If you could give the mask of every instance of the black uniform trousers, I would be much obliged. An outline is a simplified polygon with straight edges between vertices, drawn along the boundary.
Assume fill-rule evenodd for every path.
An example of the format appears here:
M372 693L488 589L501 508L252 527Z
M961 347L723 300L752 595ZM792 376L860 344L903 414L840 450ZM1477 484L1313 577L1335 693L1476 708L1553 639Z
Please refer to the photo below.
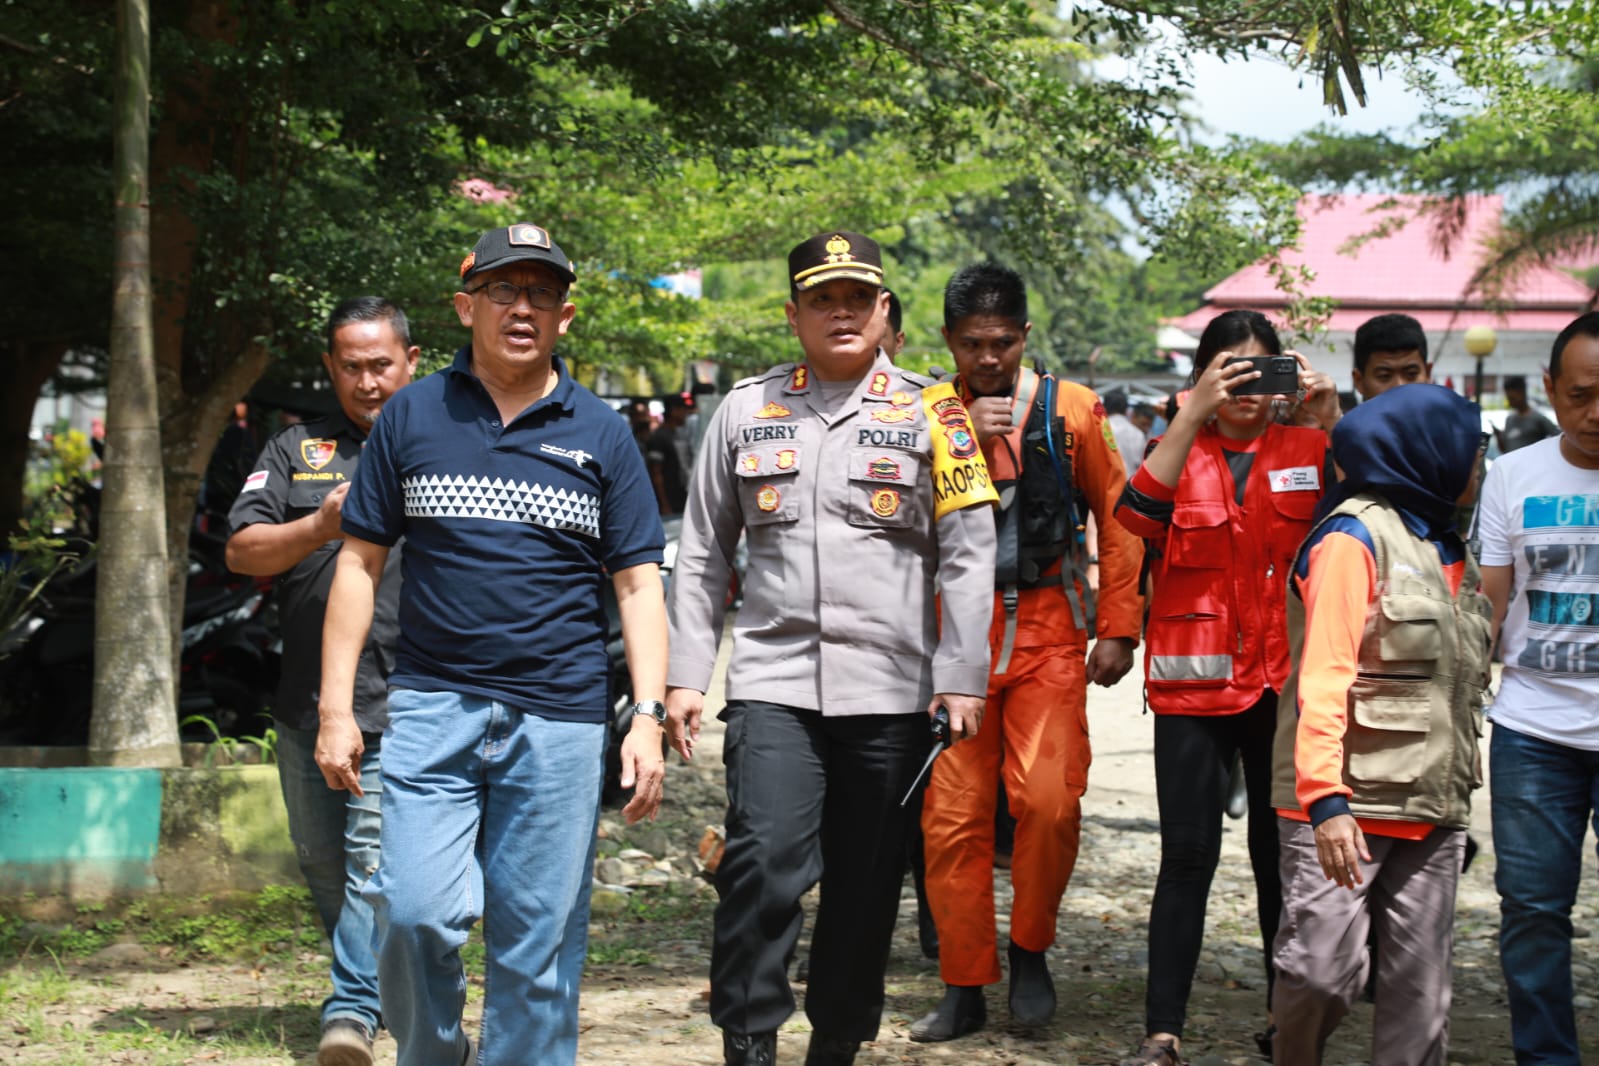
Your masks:
M715 878L718 894L711 968L711 1016L716 1025L732 1033L774 1032L794 1011L795 1000L786 974L802 925L801 897L820 879L821 893L812 939L805 1011L815 1032L846 1040L871 1041L877 1035L884 999L884 978L904 875L906 834L916 805L899 806L932 746L931 725L926 713L825 717L820 712L755 701L733 700L722 713L728 800L726 849Z

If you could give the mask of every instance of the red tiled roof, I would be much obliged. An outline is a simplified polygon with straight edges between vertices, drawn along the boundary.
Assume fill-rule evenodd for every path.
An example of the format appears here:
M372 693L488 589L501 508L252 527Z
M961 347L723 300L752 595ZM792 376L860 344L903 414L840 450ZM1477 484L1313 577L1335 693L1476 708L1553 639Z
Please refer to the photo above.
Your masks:
M1424 201L1418 196L1362 195L1305 196L1298 208L1302 222L1302 249L1284 255L1290 265L1309 264L1316 275L1308 293L1339 301L1328 329L1349 332L1374 314L1398 310L1415 316L1427 330L1447 330L1460 310L1472 309L1472 322L1487 320L1504 330L1557 331L1586 306L1591 293L1583 283L1553 267L1533 266L1516 279L1506 294L1509 310L1496 315L1485 315L1483 296L1465 291L1479 260L1481 242L1497 229L1504 205L1500 196L1476 196L1467 198L1465 224L1445 255L1430 217L1413 218ZM1262 262L1233 274L1205 293L1206 304L1171 323L1192 332L1199 329L1221 310L1253 307L1269 314L1287 302ZM1386 224L1395 224L1393 231L1351 247L1351 240Z

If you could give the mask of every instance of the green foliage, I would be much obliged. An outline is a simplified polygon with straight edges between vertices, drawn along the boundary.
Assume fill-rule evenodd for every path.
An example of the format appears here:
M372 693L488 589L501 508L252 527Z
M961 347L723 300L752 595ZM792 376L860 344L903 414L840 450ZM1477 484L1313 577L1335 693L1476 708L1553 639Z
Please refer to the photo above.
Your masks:
M99 465L85 433L64 423L57 426L46 438L38 453L30 458L24 478L25 519L21 532L25 538L31 530L88 536L92 522L88 512L92 493L90 479Z
M204 766L208 769L212 767L219 753L225 754L224 764L248 761L240 757L240 750L254 750L259 763L269 765L276 764L277 733L274 727L268 724L260 736L248 735L236 737L224 734L213 718L200 714L193 714L183 718L178 722L180 730L191 725L201 725L212 737L205 753ZM270 715L261 715L269 724L271 720Z
M12 629L24 617L52 579L70 567L78 558L77 553L66 550L66 542L60 538L35 532L26 522L19 533L8 538L8 550L0 559L0 638L11 635ZM0 640L0 660L17 650L7 640Z
M1150 13L1190 19L1201 39L1224 49L1237 24L1216 4L1102 11L1057 22L1045 4L997 0L958 5L907 5L896 0L713 0L377 4L357 19L338 6L235 0L219 28L185 0L168 0L156 17L157 128L200 118L185 98L198 93L206 105L194 167L177 158L157 199L191 219L200 238L192 276L159 282L185 300L183 378L190 388L220 376L245 343L260 337L277 356L274 378L316 378L320 323L337 298L364 290L391 294L413 313L429 366L439 366L464 336L447 304L455 264L481 228L522 217L546 223L580 263L579 314L566 354L590 370L643 368L664 387L676 383L684 358L712 356L749 370L783 357L780 273L764 301L715 307L663 297L645 284L658 272L777 258L799 237L830 224L862 229L893 245L914 231L969 226L986 234L985 251L1038 266L1038 277L1077 273L1108 280L1070 284L1052 297L1072 361L1098 344L1133 355L1146 314L1108 290L1133 264L1124 256L1107 271L1097 250L1116 243L1094 204L1112 196L1129 203L1150 247L1254 248L1284 226L1283 196L1260 194L1259 173L1181 142L1181 73L1162 52L1152 63L1160 77L1114 81L1093 75L1090 60L1146 46ZM88 150L103 134L103 112L76 114L66 105L82 88L57 68L100 69L109 39L99 31L63 43L42 0L9 0L22 16L15 33L38 52L0 56L40 115L61 114L55 140L25 128L42 156ZM455 191L466 177L482 177L516 194L508 204L476 204ZM1313 23L1308 5L1283 14L1280 40ZM94 321L62 314L89 341L103 334ZM103 284L99 268L79 272L86 284Z

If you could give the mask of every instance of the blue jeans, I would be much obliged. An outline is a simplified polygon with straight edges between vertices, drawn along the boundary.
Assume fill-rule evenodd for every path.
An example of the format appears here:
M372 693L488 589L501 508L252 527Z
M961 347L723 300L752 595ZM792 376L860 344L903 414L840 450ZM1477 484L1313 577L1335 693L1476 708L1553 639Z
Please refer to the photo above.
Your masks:
M1571 965L1572 911L1581 875L1581 847L1590 819L1599 831L1599 753L1544 741L1495 724L1490 742L1490 772L1497 889L1501 898L1500 952L1511 1012L1512 1036L1518 1065L1579 1066L1581 1060L1575 1023Z
M584 962L606 726L560 721L514 711L500 702L459 694L398 689L389 694L390 723L383 740L383 864L364 890L375 908L380 985L385 1018L398 1044L398 1066L451 1066L462 1061L468 1043L461 1024L467 984L459 951L479 917L485 919L485 990L478 1062L483 1066L574 1064L577 1050L579 985Z
M354 1019L375 1034L381 1021L376 960L372 947L373 915L371 905L361 897L361 888L379 865L381 791L379 737L368 735L361 768L362 797L329 787L314 758L317 732L290 728L278 722L276 750L280 783L299 864L332 945L332 992L322 1006L323 1025L336 1018Z

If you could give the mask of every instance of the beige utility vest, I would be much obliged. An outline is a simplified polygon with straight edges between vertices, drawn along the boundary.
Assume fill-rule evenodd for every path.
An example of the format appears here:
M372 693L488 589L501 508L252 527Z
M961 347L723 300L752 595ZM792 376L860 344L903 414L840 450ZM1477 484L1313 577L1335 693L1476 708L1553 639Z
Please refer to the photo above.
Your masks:
M1350 808L1357 817L1400 820L1463 828L1469 822L1470 792L1482 784L1479 744L1483 719L1482 694L1488 682L1492 607L1481 589L1480 570L1468 550L1458 595L1452 595L1435 547L1408 531L1398 511L1380 497L1364 493L1348 500L1322 520L1343 514L1360 519L1375 545L1376 596L1371 603L1361 643L1357 675L1348 692L1347 729L1343 739L1343 782L1351 788ZM1273 805L1296 811L1294 751L1298 716L1297 691L1305 631L1305 609L1297 594L1287 597L1292 668L1280 700L1274 750Z

